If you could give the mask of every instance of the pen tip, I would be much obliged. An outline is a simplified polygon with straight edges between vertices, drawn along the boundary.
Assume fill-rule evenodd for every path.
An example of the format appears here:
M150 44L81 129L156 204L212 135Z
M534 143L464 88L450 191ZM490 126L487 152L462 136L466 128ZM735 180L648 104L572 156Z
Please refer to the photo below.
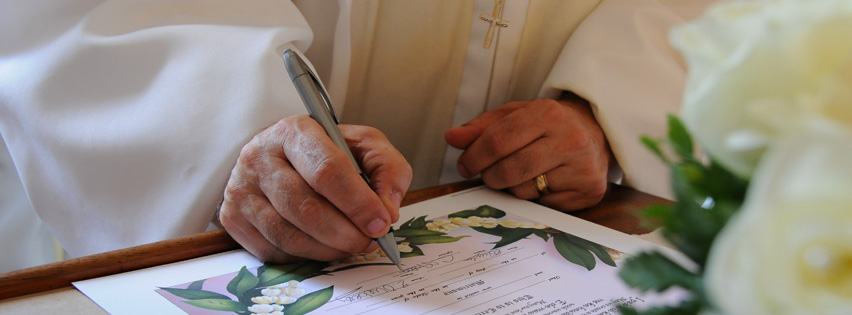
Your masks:
M402 269L400 264L396 264L396 265L400 271L403 271L403 269Z

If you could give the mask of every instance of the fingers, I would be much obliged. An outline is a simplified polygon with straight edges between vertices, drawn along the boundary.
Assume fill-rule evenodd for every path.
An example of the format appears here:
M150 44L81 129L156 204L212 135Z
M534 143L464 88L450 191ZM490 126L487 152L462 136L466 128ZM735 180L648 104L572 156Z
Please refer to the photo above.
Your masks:
M515 186L508 188L509 192L519 198L530 200L536 200L545 205L561 211L574 211L594 206L602 200L608 188L608 181L603 177L599 176L599 170L562 166L544 172L550 192L542 194L537 190L534 180L535 176Z
M357 157L366 161L365 168L381 191L378 196L360 176L345 153L334 145L319 125L307 116L294 116L279 122L255 136L243 149L227 185L220 215L223 227L245 248L263 260L286 261L299 257L321 260L338 259L357 252L362 252L378 247L372 238L385 235L391 222L398 219L399 203L411 180L411 169L399 152L394 149L383 135L375 129L352 127L346 140L351 142Z
M265 232L275 235L275 230L264 231L267 226L280 222L290 229L283 233L279 232L277 237L285 237L290 240L285 244L292 247L291 252L296 254L316 246L316 242L343 252L356 252L364 248L370 243L371 239L363 234L351 221L332 204L306 184L300 175L284 160L275 160L279 165L260 178L259 186L263 193L269 200L273 208L265 213L276 211L280 220L274 220L269 214L269 221L259 221L248 220L252 223L268 223L256 225L261 233L269 237ZM318 256L318 253L310 253Z
M450 128L445 134L445 139L450 146L459 149L465 149L473 143L482 133L485 129L502 119L516 110L523 107L526 102L512 102L504 105L497 109L486 112L467 123L461 126Z
M519 198L536 200L551 207L565 211L581 209L597 204L602 198L607 188L607 174L612 157L600 126L596 122L587 102L578 97L562 100L540 100L509 104L497 111L484 114L467 125L448 131L446 135L449 143L451 138L459 141L453 146L466 145L458 161L459 173L467 178L480 174L486 185L496 189L507 189ZM551 192L541 197L532 179L541 174L546 174Z
M493 164L526 146L540 138L552 135L565 127L559 125L566 121L565 112L561 105L551 100L538 100L529 103L525 106L519 107L516 102L508 104L512 110L507 114L487 127L476 140L467 147L458 160L458 167L460 174L464 177L469 178L481 172Z
M384 204L359 175L345 153L335 145L316 122L306 116L293 116L285 120L279 132L282 136L284 154L300 177L317 193L325 198L347 218L365 235L372 238L378 238L387 233L391 223L391 216L386 209ZM328 209L318 205L317 207L310 206L307 208L317 208ZM332 211L322 211L326 214Z
M250 216L241 215L236 209L246 207L239 205L233 201L227 201L223 204L220 214L220 220L228 232L236 241L244 246L248 251L262 260L267 261L284 262L297 259L301 257L319 260L330 260L343 258L352 254L334 249L323 244L297 229L278 216L270 204L265 201L260 201L263 197L255 195L256 203L267 203L259 208L266 209Z
M392 223L399 219L399 210L401 202L411 183L413 176L413 170L402 154L391 144L384 134L372 127L349 125L339 125L357 160L361 161L363 171L369 174L373 190L379 197L390 215Z

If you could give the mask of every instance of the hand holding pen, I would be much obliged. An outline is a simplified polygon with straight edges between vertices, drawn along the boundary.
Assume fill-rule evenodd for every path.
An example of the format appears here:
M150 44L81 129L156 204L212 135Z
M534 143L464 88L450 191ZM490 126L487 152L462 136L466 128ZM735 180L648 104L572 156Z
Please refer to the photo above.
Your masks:
M332 260L375 249L377 244L372 240L386 235L391 223L398 220L399 203L411 182L412 174L410 166L383 134L374 128L354 125L340 125L339 129L358 164L371 181L373 190L361 177L346 153L332 141L320 124L306 115L297 115L283 119L255 136L242 150L227 185L219 219L230 235L250 252L263 260L279 262L291 261L298 257L320 260ZM291 89L293 97L291 106L302 106L300 98Z

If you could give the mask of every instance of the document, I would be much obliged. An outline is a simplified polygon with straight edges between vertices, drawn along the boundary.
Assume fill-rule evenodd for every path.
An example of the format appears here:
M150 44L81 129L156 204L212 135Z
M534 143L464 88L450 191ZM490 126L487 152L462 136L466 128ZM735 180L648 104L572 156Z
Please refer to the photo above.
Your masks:
M574 315L617 314L617 305L643 306L676 301L681 297L677 291L663 295L638 293L626 287L617 276L618 268L629 255L650 249L679 254L640 239L483 187L479 187L402 208L394 233L402 256L402 271L379 251L361 254L336 262L309 261L285 264L264 264L241 250L158 267L75 283L78 288L107 311L114 314L152 313L165 314L401 314L569 314Z

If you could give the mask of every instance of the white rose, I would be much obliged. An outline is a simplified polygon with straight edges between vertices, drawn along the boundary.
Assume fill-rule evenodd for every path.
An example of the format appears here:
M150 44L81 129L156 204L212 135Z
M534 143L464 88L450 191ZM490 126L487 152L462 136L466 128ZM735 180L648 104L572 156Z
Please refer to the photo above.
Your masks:
M721 3L709 9L705 16L672 32L671 43L682 52L689 69L682 112L683 119L688 128L707 152L730 170L744 177L750 176L766 148L782 136L798 132L812 120L830 119L842 124L852 125L852 21L852 1L844 0L778 0L773 1Z
M837 124L825 123L799 135L781 140L769 150L754 175L743 207L729 222L716 239L711 250L705 275L708 294L723 314L852 314L852 128Z

